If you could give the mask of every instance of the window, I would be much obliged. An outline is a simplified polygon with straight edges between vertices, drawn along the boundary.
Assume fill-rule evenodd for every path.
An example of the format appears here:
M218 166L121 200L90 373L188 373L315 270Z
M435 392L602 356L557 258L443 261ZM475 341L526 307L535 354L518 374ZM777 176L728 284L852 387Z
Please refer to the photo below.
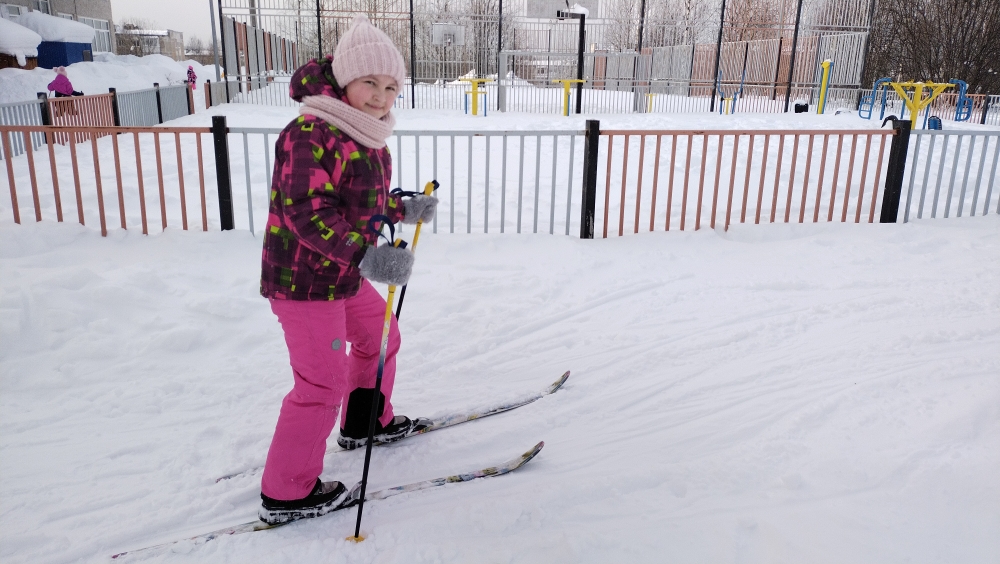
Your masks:
M8 4L0 4L0 17L6 19L15 21L21 15L27 12L27 8L21 6Z
M37 0L37 11L47 14L51 14L51 9L50 0Z
M65 13L59 12L61 13L57 13L58 17L66 19L73 20L74 18L72 14Z
M92 27L96 30L94 39L92 45L92 52L108 52L112 51L110 28L109 22L104 20L82 17L77 20Z

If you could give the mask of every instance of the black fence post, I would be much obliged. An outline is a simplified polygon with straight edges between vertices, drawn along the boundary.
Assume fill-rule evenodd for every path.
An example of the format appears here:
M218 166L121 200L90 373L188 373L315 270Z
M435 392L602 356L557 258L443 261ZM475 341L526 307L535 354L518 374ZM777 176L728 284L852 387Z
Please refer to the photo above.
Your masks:
M215 159L221 226L221 230L234 230L234 218L228 144L228 129L225 116L212 116L212 129L215 151Z
M113 120L115 127L121 127L120 113L116 91L116 88L110 86L109 91L112 95L112 102Z
M48 105L48 96L46 92L37 92L37 98L44 101L40 106L40 114L42 125L51 126L52 122L50 113Z
M898 214L911 130L909 120L894 120L895 133L892 140L884 187L883 201L879 223L896 223Z
M989 111L991 103L991 98L988 94L985 98L985 101L982 110L981 120L980 124L985 125L987 119L987 115Z
M159 88L159 84L154 82L153 86L154 86L156 98L158 115L158 123L163 124L162 109L161 98Z
M593 239L595 231L595 218L596 196L598 153L600 134L600 125L598 120L587 120L586 125L584 153L584 161L582 191L580 237L582 239Z
M207 80L204 86L206 94L207 107L215 106L212 94L211 84L211 80Z

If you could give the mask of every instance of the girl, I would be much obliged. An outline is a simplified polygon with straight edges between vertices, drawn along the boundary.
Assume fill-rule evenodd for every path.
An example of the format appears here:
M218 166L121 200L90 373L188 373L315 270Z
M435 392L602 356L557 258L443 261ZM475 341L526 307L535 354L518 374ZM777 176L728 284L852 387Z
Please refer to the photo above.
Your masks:
M289 91L292 98L303 103L299 117L284 129L277 140L270 206L263 247L261 291L283 329L294 377L294 389L284 398L262 477L260 519L271 524L326 514L345 501L348 492L342 483L320 481L326 443L341 408L339 445L350 450L366 444L372 402L379 402L375 442L390 442L420 429L421 422L395 415L390 401L400 341L396 320L392 318L381 392L375 399L374 389L386 303L369 282L403 285L408 279L414 256L407 250L386 245L376 246L377 236L367 227L372 216L385 215L393 222L413 223L432 220L438 199L421 194L405 200L389 193L391 158L385 144L395 122L390 110L405 77L404 59L388 37L359 15L339 42L332 57L310 61L294 73ZM347 341L351 343L350 355L345 353Z

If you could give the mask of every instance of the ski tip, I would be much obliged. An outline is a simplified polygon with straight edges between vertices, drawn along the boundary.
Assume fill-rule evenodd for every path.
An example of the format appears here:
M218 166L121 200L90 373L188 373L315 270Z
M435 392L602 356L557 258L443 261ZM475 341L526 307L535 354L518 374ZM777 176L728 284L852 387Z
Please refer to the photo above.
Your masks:
M540 441L531 449L526 452L522 455L522 465L526 463L532 459L541 451L544 446L544 441Z
M551 385L548 391L549 394L553 393L561 388L565 383L568 379L570 375L570 371L568 369L560 378Z

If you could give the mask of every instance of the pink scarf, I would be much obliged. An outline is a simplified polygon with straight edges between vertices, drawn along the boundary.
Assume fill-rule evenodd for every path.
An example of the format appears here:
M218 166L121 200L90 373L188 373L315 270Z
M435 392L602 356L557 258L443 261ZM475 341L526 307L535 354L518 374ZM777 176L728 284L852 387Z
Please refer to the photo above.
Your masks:
M377 119L339 99L327 96L317 95L302 98L303 104L298 111L302 115L313 115L342 130L359 143L368 148L379 149L385 147L387 138L391 135L395 124L395 120L391 112L381 119Z

